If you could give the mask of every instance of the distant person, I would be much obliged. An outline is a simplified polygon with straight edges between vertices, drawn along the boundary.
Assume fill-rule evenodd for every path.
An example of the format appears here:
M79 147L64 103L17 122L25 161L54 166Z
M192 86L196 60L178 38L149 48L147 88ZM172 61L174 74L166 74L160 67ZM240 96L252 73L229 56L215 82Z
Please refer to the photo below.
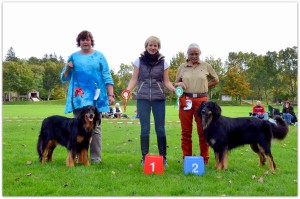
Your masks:
M293 123L294 123L298 120L296 120L296 115L295 115L293 107L289 101L286 101L282 111L284 120L290 125Z
M197 115L197 111L201 103L208 100L208 88L212 87L218 84L219 80L217 75L215 71L209 63L200 60L201 51L198 44L193 43L188 46L187 53L188 58L186 62L182 63L178 69L176 78L175 82L175 86L179 86L183 88L184 92L179 101L179 117L181 124L181 145L183 157L193 155L192 150L192 140L193 120L195 120L197 125L197 130L198 138L199 142L200 154L204 159L204 163L208 165L209 159L209 146L206 141L203 133L202 126L200 121L200 117Z
M121 110L120 105L121 104L117 103L115 105L115 109L114 107L113 112L114 117L120 119L122 115L122 108Z
M137 108L136 110L135 108L134 115L132 118L133 119L138 119L139 117L137 112Z
M63 83L70 81L68 90L65 113L73 112L74 117L79 117L82 107L88 105L93 105L97 107L101 119L101 112L109 112L109 105L114 105L114 92L113 88L114 84L107 61L102 53L93 49L94 45L94 39L91 32L84 30L78 34L77 39L76 37L77 47L81 48L80 50L71 54L66 65L62 70L61 75L61 79ZM102 161L102 138L101 125L98 124L92 136L92 139L90 147L90 155L91 161L97 163ZM96 90L100 91L99 95L96 95Z
M109 108L109 112L104 112L103 116L105 117L103 118L111 118L113 115L113 107L110 106Z
M169 65L168 65L163 56L159 51L161 47L161 42L159 38L154 36L151 36L145 40L145 51L141 53L140 57L133 62L134 68L134 72L126 90L132 91L137 84L137 113L140 119L141 133L140 137L142 157L142 165L144 165L145 157L149 152L150 121L150 117L151 109L153 114L157 139L159 153L164 159L164 165L167 165L167 160L165 124L165 115L166 97L164 89L164 85L171 91L176 91L169 79L168 72Z
M264 106L262 106L260 101L257 101L255 106L254 106L252 110L252 114L253 116L264 120L268 120L268 114L265 110Z

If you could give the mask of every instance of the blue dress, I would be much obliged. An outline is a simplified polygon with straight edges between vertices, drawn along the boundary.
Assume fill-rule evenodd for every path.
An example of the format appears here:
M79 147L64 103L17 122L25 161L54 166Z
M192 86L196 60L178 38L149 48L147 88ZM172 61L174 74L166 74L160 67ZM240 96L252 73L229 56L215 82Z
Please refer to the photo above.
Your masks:
M73 53L68 59L68 62L72 60L73 62L74 68L69 70L68 77L64 78L64 73L66 69L66 65L62 70L60 77L63 84L64 83L70 81L69 85L65 110L66 114L71 112L75 109L80 108L87 105L93 105L97 107L99 112L109 112L109 105L107 93L107 84L115 85L114 84L107 61L103 54L100 52L95 50L92 54L82 54L78 52ZM100 94L98 98L94 101L95 92L97 88L100 89ZM84 93L81 96L79 92L75 97L76 92L75 88L81 88Z

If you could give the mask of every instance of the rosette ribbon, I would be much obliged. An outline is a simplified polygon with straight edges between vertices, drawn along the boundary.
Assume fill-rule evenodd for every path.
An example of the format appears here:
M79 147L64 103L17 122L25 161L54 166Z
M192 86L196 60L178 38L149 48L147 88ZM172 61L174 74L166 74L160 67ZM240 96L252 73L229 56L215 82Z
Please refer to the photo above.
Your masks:
M179 99L183 93L183 88L179 86L175 88L175 93L177 97L176 104L179 108Z
M126 108L128 101L130 97L130 91L128 90L123 90L121 94L121 97L125 100L124 103L124 112L126 112Z
M82 96L84 93L82 89L83 88L75 88L75 97L77 97L78 93L82 98Z

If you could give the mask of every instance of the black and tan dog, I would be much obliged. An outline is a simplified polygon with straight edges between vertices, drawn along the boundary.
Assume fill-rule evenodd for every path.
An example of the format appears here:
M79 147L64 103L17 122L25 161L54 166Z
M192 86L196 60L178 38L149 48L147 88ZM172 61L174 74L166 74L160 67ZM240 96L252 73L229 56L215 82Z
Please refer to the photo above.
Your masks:
M47 161L52 161L53 152L57 145L59 144L66 147L68 151L68 155L66 163L67 166L75 166L75 160L76 154L78 157L78 162L89 166L88 153L89 146L92 138L92 133L94 132L96 124L101 122L97 108L93 106L86 106L82 108L79 118L69 118L61 116L51 116L45 119L42 124L40 133L37 145L37 149L41 163L43 164Z
M221 107L215 102L208 101L202 103L198 110L197 114L200 116L204 135L209 145L213 148L216 159L216 165L218 170L227 169L228 167L228 150L247 144L249 144L254 152L258 154L260 161L260 165L265 165L267 156L270 166L270 170L273 171L277 168L271 153L271 142L273 138L283 140L286 136L288 132L288 127L285 121L280 117L275 117L276 125L275 123L263 120L253 117L229 118L221 115Z

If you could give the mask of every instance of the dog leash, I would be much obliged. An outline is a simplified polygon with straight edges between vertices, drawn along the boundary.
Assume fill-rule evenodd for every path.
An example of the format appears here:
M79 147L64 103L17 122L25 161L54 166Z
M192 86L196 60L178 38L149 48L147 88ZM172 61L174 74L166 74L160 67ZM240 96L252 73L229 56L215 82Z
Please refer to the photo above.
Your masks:
M75 66L73 62L73 58L71 57L70 61L72 61L73 67L73 74L74 74L73 76L75 79L77 83L78 87L76 89L75 87L74 80L73 78L73 83L72 96L71 101L73 110L75 110L74 101L74 95L76 98L79 94L80 95L83 106L85 106L84 99L83 101L83 96L84 92L80 86L78 79L77 72L76 74ZM74 88L75 90L75 95L74 92Z

